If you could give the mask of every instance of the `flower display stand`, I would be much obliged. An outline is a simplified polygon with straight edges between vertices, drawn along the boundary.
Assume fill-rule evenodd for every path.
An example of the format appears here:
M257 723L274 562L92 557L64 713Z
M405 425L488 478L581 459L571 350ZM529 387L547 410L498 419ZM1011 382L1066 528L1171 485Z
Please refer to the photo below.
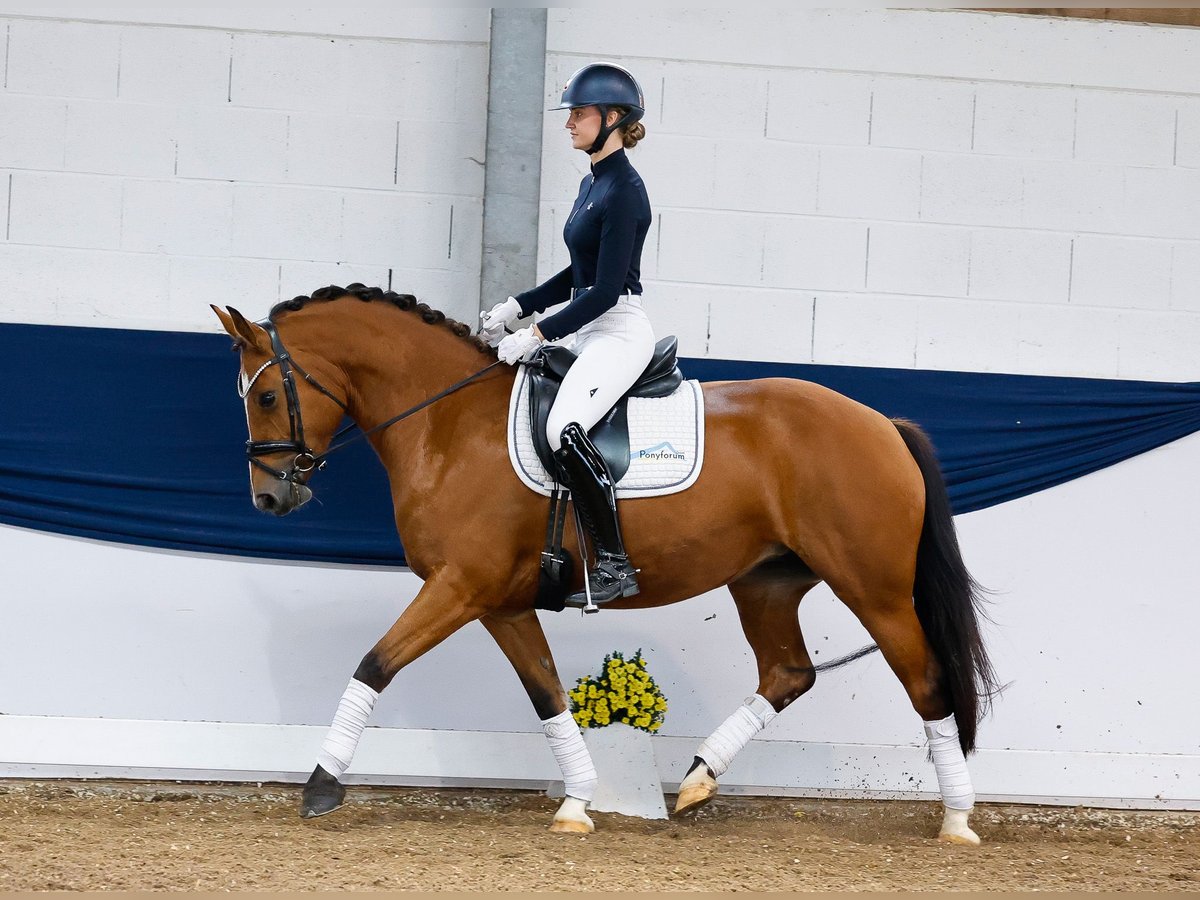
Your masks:
M599 782L590 809L601 812L610 812L651 819L664 819L668 817L650 734L621 722L601 727L584 728L584 739L597 770Z

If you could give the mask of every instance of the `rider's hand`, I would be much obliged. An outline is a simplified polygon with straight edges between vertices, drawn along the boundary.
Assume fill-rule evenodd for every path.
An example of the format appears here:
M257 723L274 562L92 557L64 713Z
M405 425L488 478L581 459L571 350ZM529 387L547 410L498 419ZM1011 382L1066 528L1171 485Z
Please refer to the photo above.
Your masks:
M506 326L512 324L522 314L522 309L518 301L510 296L504 302L495 305L491 310L481 313L481 321L480 336L491 346L495 347L504 339Z
M533 327L529 327L520 330L503 338L499 343L498 352L500 360L511 365L521 361L528 361L542 344L542 340L535 332Z

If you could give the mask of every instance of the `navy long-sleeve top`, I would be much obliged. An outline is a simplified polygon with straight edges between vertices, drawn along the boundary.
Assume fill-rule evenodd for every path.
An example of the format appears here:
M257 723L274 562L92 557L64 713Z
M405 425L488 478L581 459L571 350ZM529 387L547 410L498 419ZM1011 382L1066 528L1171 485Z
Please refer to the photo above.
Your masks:
M537 326L547 340L556 340L574 332L613 307L624 292L641 295L640 260L644 241L651 222L651 210L644 184L621 148L593 165L591 173L582 180L577 198L565 225L563 235L570 254L571 265L537 287L516 296L524 316L543 311L549 306L572 300L566 308L540 321ZM572 287L577 291L571 299Z

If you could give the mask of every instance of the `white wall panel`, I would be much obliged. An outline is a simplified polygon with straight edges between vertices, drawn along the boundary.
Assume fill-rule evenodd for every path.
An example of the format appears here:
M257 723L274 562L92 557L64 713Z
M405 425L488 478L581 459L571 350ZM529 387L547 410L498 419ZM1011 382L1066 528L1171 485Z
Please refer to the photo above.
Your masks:
M196 108L181 116L178 137L178 166L176 173L179 177L274 183L285 181L286 173L288 130L288 116L280 112L224 106Z
M866 218L884 220L913 221L917 219L921 204L921 155L910 151L871 148L843 148L821 151L817 207L820 214L843 218Z
M1135 93L1085 91L1079 93L1077 100L1074 156L1078 159L1100 162L1112 162L1143 166L1170 166L1175 156L1176 115L1179 104L1177 96L1150 95Z
M763 282L771 286L796 290L849 290L862 289L865 275L868 244L868 227L863 223L832 218L773 217L765 220L766 228L762 275Z
M142 252L201 256L228 257L231 251L234 189L229 183L144 180L127 180L124 184L121 223L121 249ZM187 216L179 216L179 210L188 210Z
M233 35L222 31L163 27L128 26L121 29L119 99L125 101L168 104L217 106L228 103Z
M312 259L334 261L343 258L342 222L346 199L341 192L303 187L237 185L235 189L232 239L233 253L237 256L277 259Z
M813 343L812 362L827 364L912 368L916 357L916 349L919 301L910 297L842 294L817 295L813 320Z
M1167 241L1121 238L1096 235L1081 235L1075 239L1071 275L1071 302L1086 305L1144 309L1166 308L1169 304L1170 296L1172 245Z
M708 136L717 131L726 136L763 135L766 118L768 73L764 70L668 62L661 71L665 86L662 92L659 125L664 132ZM646 100L649 105L658 99L651 90Z
M1174 163L1186 167L1200 167L1200 97L1194 96L1181 100L1178 111Z
M711 202L714 207L732 210L808 214L817 212L818 177L822 166L818 148L779 141L723 140L714 143L711 171L707 163L708 153L694 150L695 142L660 151L659 144L666 136L656 135L654 141L647 140L644 151L640 145L632 160L654 193L651 197L652 206L657 204L662 180L675 181L674 201L664 198L665 205L694 205L707 184L711 184ZM661 161L658 166L645 166L650 159Z
M1135 234L1125 214L1125 186L1127 174L1133 171L1120 166L1060 161L1032 161L1023 166L1023 223L1024 227L1075 232L1097 232L1117 234Z
M326 8L270 6L175 7L135 5L88 4L85 11L79 4L28 3L6 0L0 12L7 15L138 23L205 29L303 33L327 35L364 35L380 39L484 42L488 40L489 12L487 8L463 8L455 9L370 6Z
M217 321L208 304L233 306L249 317L263 316L279 299L287 299L298 293L309 293L321 284L319 280L310 284L302 291L292 291L284 297L280 297L280 264L273 260L258 260L175 256L170 259L168 315L175 328L200 331L212 331Z
M871 144L877 146L948 151L967 151L971 148L975 89L972 83L936 79L884 77L875 78L871 87Z
M864 145L870 141L872 86L871 79L865 76L832 72L802 70L773 72L770 78L766 136L773 139L823 144Z
M68 103L65 162L64 168L76 172L145 176L171 176L176 168L178 112L172 107L100 101L73 100Z
M1129 167L1125 174L1125 204L1122 231L1133 234L1194 239L1200 238L1200 177L1200 169L1176 168L1153 169L1141 167Z
M62 99L10 94L0 96L0 120L5 124L0 130L0 165L8 167L57 170L64 167L67 103Z
M18 20L9 21L6 90L10 92L46 96L115 99L118 91L118 52L121 30L113 26L72 22Z
M1110 378L1120 377L1119 360L1124 334L1119 310L1092 307L1026 304L1019 309L1020 337L1016 361L1011 368L1016 372L1034 374Z
M0 173L18 183L5 222L5 240L36 248L21 257L21 271L45 265L44 247L86 249L87 275L101 279L68 303L48 304L38 294L10 298L7 307L40 322L215 329L206 306L192 307L209 285L226 286L246 272L256 296L271 288L259 312L278 296L282 263L314 264L303 272L347 274L349 265L385 286L390 272L403 269L461 314L477 303L486 117L489 10L179 10L171 12L129 7L38 7L0 3L7 53L7 84L0 96ZM455 208L455 231L438 223L442 236L430 239L424 217L375 234L358 224L359 245L343 238L342 211L363 188L411 204ZM125 265L145 288L139 309L127 309ZM162 255L156 262L96 252L119 250ZM231 275L197 259L223 260Z
M1025 170L1020 161L996 156L933 154L929 153L922 156L920 220L935 223L985 225L1017 227L1022 224L1025 189Z
M873 292L889 292L953 297L966 296L970 242L970 232L965 229L923 225L907 225L882 223L871 226L866 287Z
M1020 331L1019 311L1009 304L977 300L955 300L923 299L918 306L917 336L915 366L922 369L982 372L1003 372L1017 353Z
M288 129L286 174L287 181L301 184L384 189L393 187L396 181L397 127L393 120L298 113L288 116Z
M973 230L971 234L969 284L970 297L1040 303L1067 303L1069 298L1072 256L1072 238L1067 234L1026 230L989 228Z
M122 185L120 181L96 176L59 173L20 171L13 174L11 195L9 203L9 239L15 243L62 247L117 249L120 245Z
M1069 158L1073 156L1075 95L1071 90L1038 86L987 84L978 86L976 93L973 150L983 153L1044 159Z
M1194 242L1189 243L1180 242L1173 244L1171 291L1171 308L1200 312L1200 243Z

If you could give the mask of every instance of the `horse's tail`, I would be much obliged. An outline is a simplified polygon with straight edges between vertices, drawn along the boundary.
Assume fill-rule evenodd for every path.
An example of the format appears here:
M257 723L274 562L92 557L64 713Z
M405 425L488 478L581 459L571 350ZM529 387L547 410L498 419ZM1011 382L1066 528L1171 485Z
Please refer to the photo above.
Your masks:
M967 570L961 555L945 483L932 442L920 427L908 420L894 419L894 424L919 467L925 484L925 513L918 548L913 592L915 611L942 670L943 684L950 694L963 752L968 753L974 749L978 724L997 689L995 675L982 640L979 624L984 591Z

